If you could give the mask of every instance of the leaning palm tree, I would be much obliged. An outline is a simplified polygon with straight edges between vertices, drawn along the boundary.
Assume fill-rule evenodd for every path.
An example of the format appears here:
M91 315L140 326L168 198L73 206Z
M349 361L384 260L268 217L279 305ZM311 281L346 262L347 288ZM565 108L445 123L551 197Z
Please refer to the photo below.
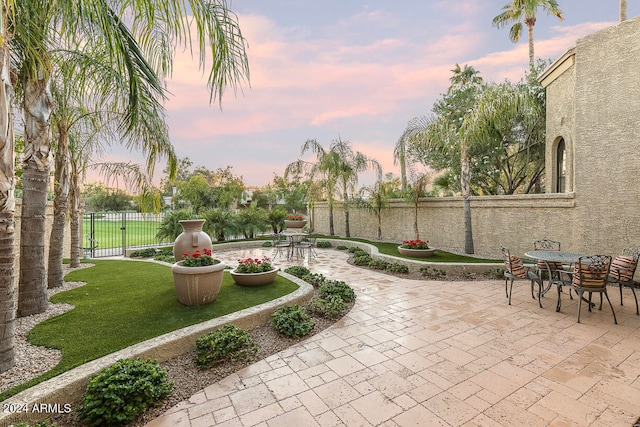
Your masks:
M14 342L15 324L14 274L15 253L14 249L15 227L14 213L15 209L14 148L14 140L12 118L12 89L13 85L10 76L10 58L8 46L10 39L11 32L8 27L8 16L13 13L14 4L13 0L1 0L0 5L0 338L0 372L5 372L14 366L15 362Z
M510 40L515 43L519 41L523 28L522 19L527 27L528 31L529 57L530 69L535 69L534 56L534 39L533 32L536 21L536 16L538 8L546 10L547 14L556 16L561 22L563 19L563 13L559 7L558 2L554 0L514 0L502 7L502 12L493 19L493 25L499 28L503 28L508 25L512 25L510 29L509 36Z
M130 91L120 101L126 108L126 124L123 128L125 132L132 130L141 119L139 107L140 91L147 90L160 99L166 97L162 81L171 71L172 55L176 43L192 47L191 35L194 31L201 69L207 65L207 57L212 60L208 81L211 101L221 98L224 89L229 86L234 88L248 76L248 65L245 50L245 42L239 29L235 15L229 12L225 0L203 0L125 1L109 5L91 0L79 0L75 2L24 0L16 4L15 13L8 15L14 36L10 43L10 49L18 70L18 84L24 113L25 131L23 214L21 225L21 259L18 316L43 312L46 307L44 255L44 211L46 204L48 178L52 162L52 145L50 139L50 118L53 106L50 92L51 76L56 64L49 52L69 46L76 46L79 39L88 44L105 46L113 67L117 69ZM127 16L127 21L120 20L120 16Z
M350 205L350 193L354 192L358 182L358 177L359 173L372 169L376 172L378 181L382 179L382 167L376 160L368 157L364 154L358 151L353 151L349 141L344 141L339 138L334 140L330 147L330 151L337 154L336 159L338 163L337 169L338 177L341 187L343 202L343 206L345 217L345 236L350 238L350 215L349 211Z

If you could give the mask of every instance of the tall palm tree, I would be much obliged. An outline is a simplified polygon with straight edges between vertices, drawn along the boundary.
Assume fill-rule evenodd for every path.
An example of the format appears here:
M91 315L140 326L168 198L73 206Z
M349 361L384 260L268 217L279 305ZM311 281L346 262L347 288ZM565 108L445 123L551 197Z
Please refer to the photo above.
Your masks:
M468 153L469 146L474 143L463 130L462 125L469 109L473 106L476 94L482 89L483 83L478 71L471 66L461 68L458 64L453 71L454 75L450 79L451 84L446 95L454 109L454 113L441 114L436 117L419 116L411 120L402 137L407 139L412 144L428 146L450 151L456 151L459 155L461 166L460 182L463 201L463 209L465 240L464 246L466 253L470 254L474 253L471 210L470 202L471 188L470 161Z
M624 21L628 19L628 0L620 0L620 4L619 9L620 10L619 14L620 22Z
M548 15L555 15L561 22L563 19L563 13L559 7L558 2L554 0L514 0L502 7L502 12L493 19L493 26L500 28L510 25L509 39L515 43L519 41L523 30L522 19L527 27L528 33L529 55L530 69L535 69L534 54L534 39L533 32L536 21L536 16L538 8L546 10Z
M14 4L13 0L1 0L0 5L0 372L5 372L14 366L15 362L14 342L15 324L14 280L15 276L14 270L15 254L14 248L15 226L14 212L15 208L14 151L13 119L12 112L12 96L13 86L10 76L10 63L9 44L11 32L8 27L9 15L13 13Z
M340 182L343 200L343 206L345 217L345 233L346 237L350 237L350 216L349 212L350 204L350 193L354 192L358 182L358 177L359 173L372 169L377 173L377 180L382 180L382 167L376 160L368 157L364 154L358 151L353 151L349 141L343 141L339 138L334 140L330 147L330 151L337 154L336 159L338 163L337 167L338 178Z
M340 162L337 152L325 148L314 139L309 139L302 145L301 154L303 155L310 151L316 156L316 162L310 162L300 159L288 165L285 170L285 180L291 175L298 175L303 174L313 181L322 182L322 187L326 196L329 209L329 230L331 236L335 235L334 222L334 214L333 210L334 206L337 185L339 177Z
M390 208L390 195L387 183L386 183L379 178L372 186L366 186L360 189L358 198L356 201L356 207L364 210L376 216L377 228L377 239L382 241L382 211Z
M162 81L171 71L174 42L192 47L191 34L194 30L201 68L206 68L209 56L212 60L208 80L211 101L221 98L224 88L230 86L235 89L248 75L248 65L245 50L245 42L239 29L235 15L229 12L225 0L184 0L142 1L126 0L110 5L95 0L61 1L22 0L16 3L15 13L8 15L14 37L10 42L11 55L18 69L20 91L24 113L25 131L23 214L21 228L20 286L18 304L18 316L42 312L46 307L44 255L44 214L52 157L50 135L50 118L53 106L50 90L52 72L56 65L49 52L56 47L62 49L81 40L88 44L105 46L113 67L117 69L129 88L126 98L119 100L127 107L125 132L131 131L140 120L140 91L147 90L162 100L165 96ZM121 20L119 16L127 16L127 23Z

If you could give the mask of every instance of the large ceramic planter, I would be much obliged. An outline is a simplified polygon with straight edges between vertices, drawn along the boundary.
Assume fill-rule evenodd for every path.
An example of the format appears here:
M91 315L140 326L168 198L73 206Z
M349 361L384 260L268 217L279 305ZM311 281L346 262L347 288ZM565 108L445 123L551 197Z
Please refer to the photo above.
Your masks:
M289 228L302 228L306 225L307 221L308 220L285 220L284 222L286 227Z
M238 273L232 270L230 273L233 279L237 285L244 286L261 286L266 285L272 283L277 275L279 268L274 268L273 270L265 272L257 273Z
M176 262L184 259L183 253L187 253L191 254L197 250L212 249L212 241L208 234L201 229L206 220L202 219L198 219L194 220L183 220L179 221L183 229L183 231L176 239L173 246L173 252Z
M183 261L179 261L172 266L174 286L178 299L183 305L201 305L209 303L215 300L221 288L225 264L221 262L210 266L190 267L186 267L182 265Z
M415 257L430 257L434 255L436 250L435 248L423 249L413 249L403 248L399 246L398 249L399 253L404 256Z

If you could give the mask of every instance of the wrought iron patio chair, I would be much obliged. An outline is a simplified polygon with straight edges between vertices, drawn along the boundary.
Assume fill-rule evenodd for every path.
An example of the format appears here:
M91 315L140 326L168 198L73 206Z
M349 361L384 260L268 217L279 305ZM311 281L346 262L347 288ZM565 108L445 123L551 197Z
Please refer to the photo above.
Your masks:
M504 275L505 277L505 291L509 305L511 305L511 301L513 282L517 280L527 280L531 281L531 286L533 290L534 282L538 283L539 290L538 295L539 306L542 308L540 297L542 290L542 282L537 274L532 271L529 266L525 266L520 258L511 254L508 248L501 244L501 246L505 267Z
M274 254L271 260L275 261L278 255L282 255L283 251L286 251L285 255L288 259L291 245L288 237L284 235L280 234L273 234L272 237L272 245L274 249Z
M558 284L558 300L557 311L559 311L561 306L561 287L566 286L577 293L578 297L578 305L577 322L580 323L582 301L587 301L590 313L594 305L591 301L593 293L599 293L604 295L609 303L614 319L614 323L617 324L617 318L607 292L607 279L611 264L612 257L607 255L590 255L580 257L574 265L573 271L560 271L560 274L566 277L562 284ZM588 300L584 298L584 292L588 292ZM603 305L600 304L600 311Z
M558 271L563 269L562 263L554 262L549 262L542 260L538 260L535 269L536 273L543 282L545 278L545 274L548 279L549 287L558 280L561 280ZM547 239L543 239L534 241L534 250L561 251L561 242ZM533 297L535 300L533 283L531 287L532 299ZM550 289L546 289L543 289L542 296Z
M607 283L610 285L616 285L619 287L620 295L620 305L623 306L623 288L627 288L631 289L635 300L636 308L636 314L640 315L638 304L638 300L635 289L640 289L640 282L634 280L634 277L640 256L640 247L634 247L632 248L623 248L621 255L617 256L613 259L607 279Z
M315 249L316 245L317 237L316 235L310 235L305 237L304 237L297 243L294 246L295 249L302 251L301 254L304 258L304 251L307 250L307 256L309 261L317 255Z

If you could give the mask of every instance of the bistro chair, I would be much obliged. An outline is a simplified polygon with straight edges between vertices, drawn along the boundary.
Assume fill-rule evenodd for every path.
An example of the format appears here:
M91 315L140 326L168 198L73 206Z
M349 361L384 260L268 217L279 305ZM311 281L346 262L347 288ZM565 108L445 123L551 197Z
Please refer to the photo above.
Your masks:
M566 286L577 293L578 297L578 304L577 323L580 323L581 309L582 301L588 302L589 311L591 312L594 305L591 301L593 293L597 293L604 294L610 306L614 319L614 323L617 324L617 320L615 312L607 293L607 286L612 257L607 255L591 255L580 257L574 265L573 271L560 271L561 275L569 277L563 283L558 285L558 300L557 311L559 311L561 306L561 290L562 286ZM586 291L589 296L588 300L583 297ZM603 307L601 302L600 309Z
M640 315L637 296L634 289L640 289L640 283L634 280L634 277L640 256L640 247L636 247L634 248L624 248L621 255L616 256L611 263L610 270L607 279L607 283L610 285L618 285L620 293L620 305L623 306L623 296L622 292L624 287L631 289L634 296L636 307L636 314Z
M525 266L520 258L511 254L508 248L502 245L501 248L505 265L505 269L504 273L505 279L505 292L510 306L511 304L511 299L513 282L517 280L527 280L531 281L531 287L533 290L534 282L538 283L539 290L538 297L539 304L542 309L542 305L540 299L540 295L542 291L542 283L538 275L531 271L530 268Z
M316 235L310 235L301 239L295 246L295 248L302 251L302 255L304 258L304 252L306 249L309 262L317 254L315 250L316 245L317 237Z
M272 237L272 245L274 249L274 254L272 258L274 262L278 256L282 254L283 251L286 251L287 258L289 258L289 252L291 245L289 240L287 236L280 234L274 234Z
M564 268L562 263L558 262L551 262L542 260L538 260L535 269L541 280L544 280L546 274L550 283L556 283L560 278L558 271ZM546 239L534 241L534 250L560 251L561 243L557 241ZM531 288L532 296L535 300L533 282ZM544 294L548 289L545 289L543 293Z

